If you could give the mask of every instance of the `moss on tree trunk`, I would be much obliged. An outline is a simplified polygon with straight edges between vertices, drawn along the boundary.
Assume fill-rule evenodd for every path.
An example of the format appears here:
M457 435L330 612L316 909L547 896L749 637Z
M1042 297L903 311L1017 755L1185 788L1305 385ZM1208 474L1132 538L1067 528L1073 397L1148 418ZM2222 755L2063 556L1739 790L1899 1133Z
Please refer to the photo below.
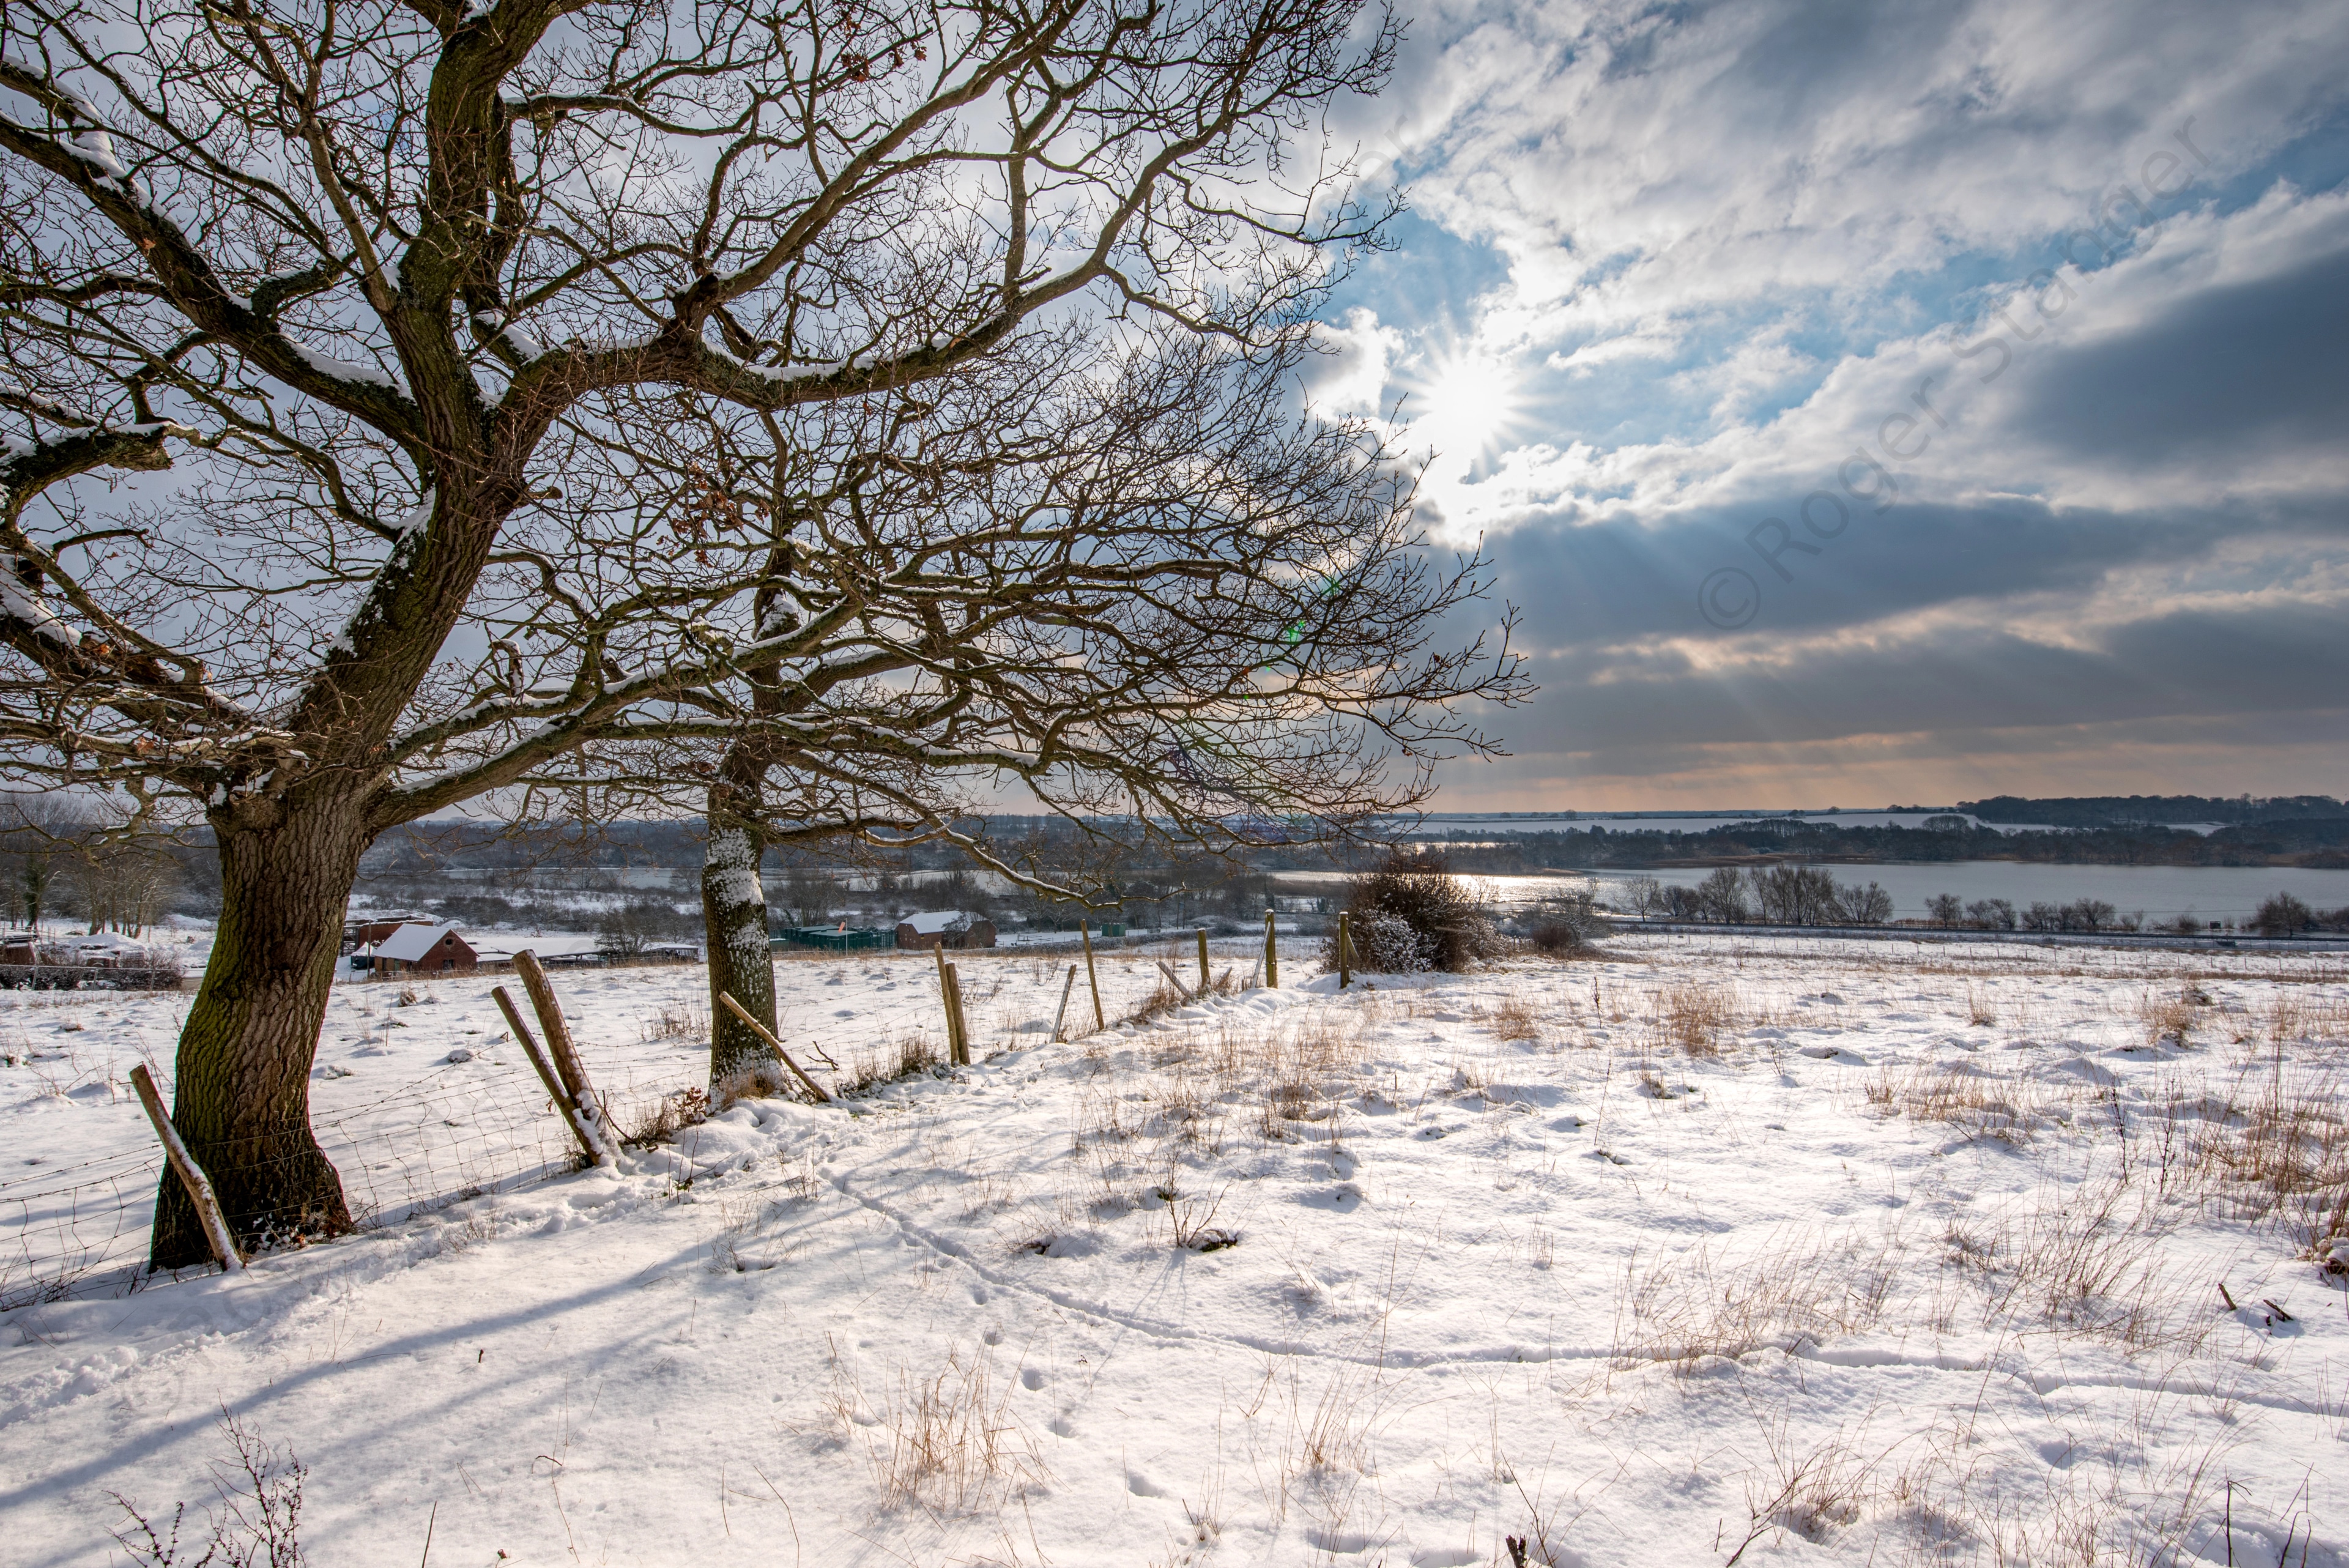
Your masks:
M172 1120L217 1191L233 1232L245 1250L323 1239L352 1229L340 1179L310 1131L308 1089L318 1034L330 992L346 905L368 835L361 803L346 797L300 803L247 798L212 815L222 877L223 906L212 953L178 1044ZM210 1252L195 1212L178 1179L167 1168L160 1181L150 1252L152 1267L178 1268L208 1261Z

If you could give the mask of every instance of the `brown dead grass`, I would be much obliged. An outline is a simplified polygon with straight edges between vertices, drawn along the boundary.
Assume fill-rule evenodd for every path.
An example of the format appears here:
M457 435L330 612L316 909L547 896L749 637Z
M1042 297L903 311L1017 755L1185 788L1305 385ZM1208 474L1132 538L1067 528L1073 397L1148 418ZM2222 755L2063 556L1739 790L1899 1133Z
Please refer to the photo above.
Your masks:
M1531 1003L1521 994L1512 992L1493 1005L1486 1012L1485 1022L1496 1039L1506 1042L1538 1040L1541 1030Z
M1692 982L1669 985L1656 995L1651 1023L1661 1045L1698 1058L1720 1055L1723 1035L1734 1026L1737 1010L1734 994L1724 986Z
M983 1345L949 1347L944 1364L925 1374L899 1367L879 1404L872 1403L836 1344L832 1346L832 1386L824 1402L826 1417L840 1442L862 1437L869 1469L885 1508L911 1505L937 1512L968 1512L999 1505L1052 1480L1036 1445L1010 1405L1010 1381L997 1378L993 1351Z
M1886 1115L1953 1126L1972 1137L1997 1138L2019 1147L2028 1143L2035 1131L2048 1125L2067 1103L2063 1096L2039 1092L2015 1079L1986 1074L1959 1063L1940 1064L1920 1064L1901 1075L1888 1067L1865 1089L1868 1103Z

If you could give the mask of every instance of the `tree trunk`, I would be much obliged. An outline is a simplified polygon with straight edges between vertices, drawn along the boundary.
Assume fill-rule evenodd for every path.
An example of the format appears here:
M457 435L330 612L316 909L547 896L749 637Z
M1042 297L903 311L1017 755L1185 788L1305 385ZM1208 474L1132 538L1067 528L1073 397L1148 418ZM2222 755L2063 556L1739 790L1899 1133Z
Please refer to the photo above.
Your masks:
M761 769L742 746L730 747L709 796L702 892L709 957L711 1025L710 1088L713 1098L771 1092L781 1085L774 1052L725 1006L719 998L730 995L770 1031L776 1028L775 985L766 905L760 872L765 840L756 823Z
M215 943L178 1044L172 1121L217 1191L233 1233L245 1250L330 1238L352 1229L338 1176L313 1137L309 1116L309 1075L336 963L341 924L359 858L369 838L363 804L348 796L282 801L249 796L211 815L217 836L224 898ZM151 1267L178 1268L204 1262L211 1256L197 1215L176 1177L166 1169L160 1185L150 1251Z

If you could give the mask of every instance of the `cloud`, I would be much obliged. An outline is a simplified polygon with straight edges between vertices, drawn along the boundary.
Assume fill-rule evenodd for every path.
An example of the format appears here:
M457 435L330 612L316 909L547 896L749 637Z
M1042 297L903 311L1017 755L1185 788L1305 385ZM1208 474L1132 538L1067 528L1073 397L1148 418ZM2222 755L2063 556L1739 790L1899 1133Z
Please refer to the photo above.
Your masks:
M1431 472L1426 518L1443 541L1487 540L1547 688L1530 709L1497 721L1523 755L1445 787L1510 805L1570 805L1568 787L1677 794L1699 781L1832 779L1835 757L1920 797L1952 769L2115 779L2140 768L2343 771L2341 613L2349 607L2349 458L2338 436L2349 413L2349 17L2325 5L1836 5L1764 3L1443 6L1422 17L1395 92L1353 127L1413 192L1421 234L1440 226L1445 265L1412 267L1417 239L1363 275L1354 306L1375 314L1390 398L1439 348L1491 367L1511 420L1487 451ZM1753 618L1706 617L1697 590L1712 573L1741 574ZM1369 408L1368 369L1356 369L1349 395ZM1495 258L1469 282L1460 254Z

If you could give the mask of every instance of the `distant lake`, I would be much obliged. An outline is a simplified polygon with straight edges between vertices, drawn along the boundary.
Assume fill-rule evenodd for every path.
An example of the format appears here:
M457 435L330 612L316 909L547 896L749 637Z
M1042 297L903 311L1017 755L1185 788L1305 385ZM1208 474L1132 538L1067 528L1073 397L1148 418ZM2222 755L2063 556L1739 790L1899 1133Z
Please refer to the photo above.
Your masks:
M1974 861L1927 864L1889 863L1827 866L1840 884L1877 882L1893 896L1897 918L1925 919L1927 898L1947 892L1964 901L2003 898L2022 909L2035 902L2067 903L2085 897L2107 902L2122 916L2141 912L2152 922L2189 914L2202 920L2248 919L2267 898L2289 891L2316 909L2349 908L2349 869L2239 867L2128 867ZM1495 905L1508 909L1596 881L1602 902L1613 902L1612 889L1633 877L1649 876L1666 885L1694 887L1712 873L1708 867L1514 877L1475 877ZM1343 877L1325 873L1278 873L1283 890L1302 894Z

